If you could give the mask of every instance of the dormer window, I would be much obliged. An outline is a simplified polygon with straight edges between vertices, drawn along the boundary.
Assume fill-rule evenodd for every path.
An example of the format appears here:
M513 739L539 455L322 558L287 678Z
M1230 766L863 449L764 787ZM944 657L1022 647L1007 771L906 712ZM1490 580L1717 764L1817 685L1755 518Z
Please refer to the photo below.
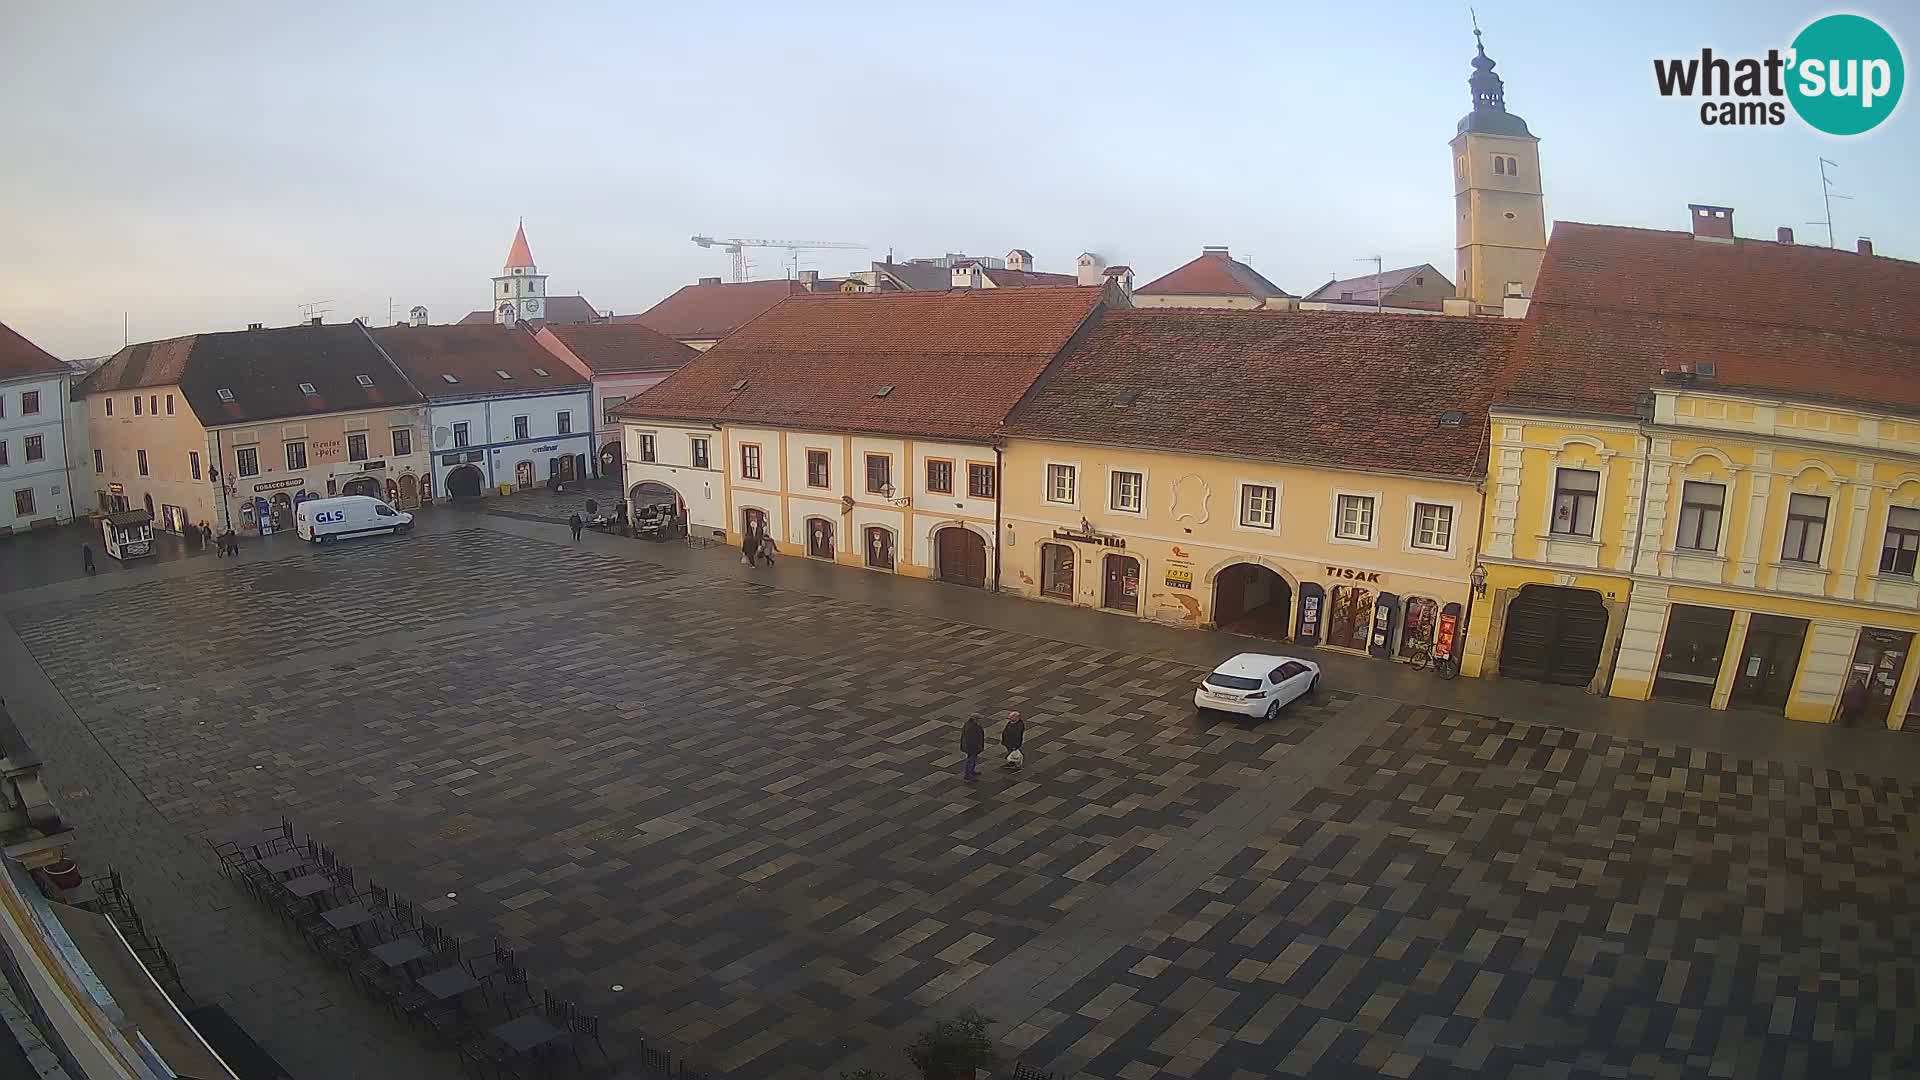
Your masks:
M224 403L231 403L235 400L233 392L227 388L219 388L217 392L218 399Z
M460 380L455 375L443 373L441 377L448 384L458 384Z
M373 379L368 374L357 374L356 379L357 383L362 387L369 388L373 387L374 383Z
M495 373L501 380L511 380L512 376L509 372L503 369L496 369Z
M314 385L306 382L301 382L298 386L303 394L309 396L317 396L317 391Z

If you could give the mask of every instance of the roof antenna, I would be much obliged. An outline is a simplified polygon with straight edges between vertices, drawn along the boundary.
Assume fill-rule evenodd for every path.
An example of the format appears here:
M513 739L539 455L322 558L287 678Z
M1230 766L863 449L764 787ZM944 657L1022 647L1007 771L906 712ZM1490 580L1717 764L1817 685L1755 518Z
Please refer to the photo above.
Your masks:
M1374 263L1376 271L1372 283L1375 302L1376 314L1380 314L1382 309L1382 290L1383 260L1381 255L1366 257L1360 257L1354 261Z
M1836 247L1835 242L1831 204L1832 199L1852 200L1852 196L1832 192L1833 181L1827 176L1827 168L1831 166L1837 168L1837 164L1823 157L1818 157L1823 188L1823 203L1825 211L1825 220L1808 222L1811 225L1825 224L1829 237L1829 248Z

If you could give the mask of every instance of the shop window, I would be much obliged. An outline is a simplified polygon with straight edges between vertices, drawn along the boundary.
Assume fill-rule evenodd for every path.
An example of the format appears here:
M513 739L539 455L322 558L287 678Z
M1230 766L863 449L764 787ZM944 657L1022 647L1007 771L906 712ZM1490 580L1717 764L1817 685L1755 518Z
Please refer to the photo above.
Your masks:
M350 461L359 462L369 460L368 443L368 438L365 432L347 434L347 446Z
M468 422L457 422L452 425L454 445L457 449L470 446L470 426Z
M1051 463L1047 465L1047 479L1046 500L1051 503L1071 505L1075 503L1077 498L1077 470L1074 465Z
M395 456L405 456L411 454L411 428L396 428L391 430L393 452Z
M1419 549L1445 551L1450 549L1453 511L1453 507L1447 505L1416 503L1414 510L1414 523L1412 546Z
M286 465L289 471L297 471L307 468L307 449L304 441L290 441L285 444Z
M656 437L652 434L644 433L639 435L639 456L641 461L650 463L656 461Z
M1718 551L1726 489L1724 485L1708 482L1688 481L1684 483L1676 544L1679 549L1712 553Z
M806 464L808 486L818 488L829 488L831 484L831 475L830 452L823 450L811 449L807 451Z
M705 437L690 437L692 467L705 469L710 467L709 446L709 439Z
M236 467L239 477L252 477L260 474L257 447L241 447L236 450Z
M1067 545L1048 543L1041 546L1041 591L1043 595L1058 599L1072 599L1074 592L1074 573L1076 562L1074 550Z
M138 449L136 451L137 471L140 476L150 476L147 453L145 449Z
M1792 493L1789 502L1787 519L1781 557L1783 561L1815 565L1820 562L1829 501L1826 497Z
M762 478L761 459L761 447L755 444L743 444L741 448L741 474L743 479L758 480Z
M1241 525L1254 528L1275 529L1277 518L1277 490L1274 486L1246 484L1241 486L1240 511L1239 521Z
M1597 471L1567 468L1559 468L1556 473L1556 485L1554 497L1551 533L1556 536L1593 538L1600 476Z
M1671 609L1660 661L1656 671L1652 691L1656 697L1703 703L1711 702L1727 644L1732 618L1731 610L1675 604Z
M201 479L201 466L199 453L190 451L189 454L190 476L192 480L197 480Z
M891 482L891 456L878 454L866 454L865 459L865 470L866 492L891 497L893 486Z
M1144 511L1144 474L1134 471L1116 470L1110 473L1110 510L1136 514Z
M36 462L44 459L44 448L43 435L29 435L24 437L25 458L26 462Z
M943 459L929 459L926 463L926 488L929 493L953 494L953 476L954 466L952 461Z
M1336 536L1341 539L1360 541L1371 541L1373 537L1374 521L1374 500L1371 496L1343 494L1337 496L1336 519Z
M994 466L989 464L970 463L968 468L969 488L970 497L984 499L995 498L996 489L996 471Z
M1920 510L1910 508L1894 507L1890 511L1881 560L1880 573L1912 578L1915 574L1916 555L1920 553Z

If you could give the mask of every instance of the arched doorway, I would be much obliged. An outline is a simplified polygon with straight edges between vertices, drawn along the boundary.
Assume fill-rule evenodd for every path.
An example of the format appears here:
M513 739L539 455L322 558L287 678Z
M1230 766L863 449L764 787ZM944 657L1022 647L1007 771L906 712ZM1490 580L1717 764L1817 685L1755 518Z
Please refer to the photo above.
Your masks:
M1423 651L1431 651L1440 608L1434 599L1416 596L1407 599L1403 616L1399 650L1400 658L1409 659Z
M617 440L605 444L601 447L599 456L600 472L603 477L617 480L621 475L623 464L621 456L621 445Z
M1527 585L1507 606L1500 656L1500 675L1564 685L1584 686L1592 682L1598 670L1607 630L1607 611L1598 591L1541 585Z
M450 471L446 478L446 487L451 498L476 498L480 496L484 485L484 478L481 472L475 465L463 464Z
M1043 543L1041 547L1041 571L1040 590L1043 596L1063 600L1073 601L1075 586L1075 571L1077 559L1074 549L1067 545L1055 543Z
M294 508L292 497L286 492L275 493L272 499L271 506L272 523L275 530L284 530L291 528Z
M937 569L940 580L982 589L986 585L987 559L985 541L976 533L962 526L949 526L938 529L935 533Z
M413 509L419 507L419 486L416 477L409 473L400 477L398 484L398 494L401 507L408 509Z
M382 493L380 481L371 477L357 477L344 484L340 492L344 495L359 495L380 498Z
M869 568L891 571L895 569L895 544L892 530L877 526L870 526L865 531L865 543L863 547L866 564Z
M806 519L807 541L807 554L812 557L830 560L835 559L835 527L833 522L824 518L814 517Z
M766 512L756 507L747 507L742 510L742 518L741 523L742 535L755 535L766 536L769 531Z
M1138 560L1130 556L1109 553L1103 560L1104 575L1103 606L1109 609L1134 613L1138 612L1140 572Z
M515 464L515 482L518 490L530 490L535 484L534 464L530 461L522 461Z
M1327 633L1326 645L1364 651L1368 647L1373 617L1374 593L1369 589L1347 586L1333 588L1328 606Z
M1213 621L1216 628L1285 641L1291 636L1293 591L1287 580L1271 568L1251 563L1237 563L1220 571L1215 578L1213 613Z

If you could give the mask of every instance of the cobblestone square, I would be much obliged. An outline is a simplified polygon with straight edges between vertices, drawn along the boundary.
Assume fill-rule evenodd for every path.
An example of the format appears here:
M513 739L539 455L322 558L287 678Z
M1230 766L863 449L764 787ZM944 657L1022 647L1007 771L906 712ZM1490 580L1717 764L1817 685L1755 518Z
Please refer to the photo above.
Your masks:
M1269 725L1193 715L1189 692L1202 671L1184 663L976 626L754 582L674 571L634 553L532 538L473 516L452 517L414 536L306 550L13 606L7 621L86 731L27 731L47 758L83 838L96 803L118 790L184 851L211 820L283 811L372 878L420 901L469 939L516 942L535 976L604 1018L611 1048L645 1033L730 1076L815 1077L899 1043L930 1014L977 1002L997 1017L1010 1056L1066 1074L1129 1080L1161 1076L1860 1076L1912 1073L1920 975L1911 944L1920 898L1920 791L1907 781L1805 769L1510 720L1402 706L1336 685ZM974 710L994 716L982 782L959 782L958 724ZM998 715L1015 707L1029 718L1026 769L997 768ZM106 830L86 841L96 861L131 859L134 834Z

